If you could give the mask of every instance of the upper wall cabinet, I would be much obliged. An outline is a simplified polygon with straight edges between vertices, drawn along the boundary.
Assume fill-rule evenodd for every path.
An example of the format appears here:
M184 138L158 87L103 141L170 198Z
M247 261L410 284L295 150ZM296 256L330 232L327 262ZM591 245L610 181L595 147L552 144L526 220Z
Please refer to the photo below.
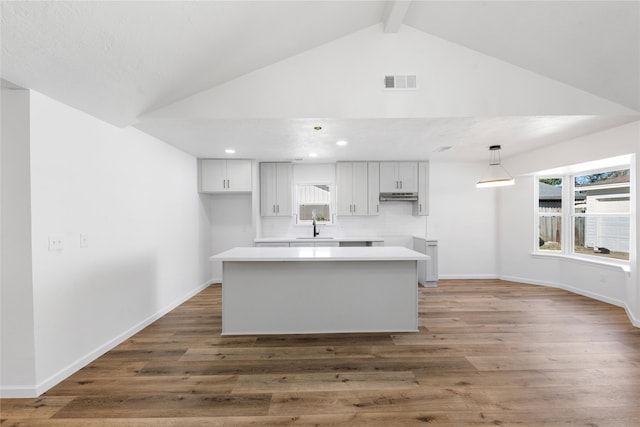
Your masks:
M199 191L203 193L243 192L252 192L252 173L251 160L236 160L214 159L200 159L200 182Z
M429 162L418 162L418 179L419 183L418 188L418 200L414 204L413 214L420 216L427 216L429 213Z
M380 192L383 193L413 193L418 192L418 162L380 162Z
M367 215L368 211L368 183L367 162L338 162L336 166L337 200L337 215Z
M367 166L368 170L368 215L379 215L380 207L379 192L380 194L380 166L379 162L368 162Z
M260 163L260 204L261 216L267 217L278 216L292 216L292 164L287 162L270 162L268 163Z

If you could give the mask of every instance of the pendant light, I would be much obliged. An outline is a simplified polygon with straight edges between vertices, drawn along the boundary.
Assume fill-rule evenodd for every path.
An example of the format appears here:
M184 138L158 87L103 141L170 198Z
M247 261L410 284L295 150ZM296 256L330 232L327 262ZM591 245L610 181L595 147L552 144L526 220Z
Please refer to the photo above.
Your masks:
M489 147L490 153L490 161L489 166L482 179L476 183L477 188L495 187L513 185L514 183L514 179L501 164L500 157L500 153L501 145L493 145Z

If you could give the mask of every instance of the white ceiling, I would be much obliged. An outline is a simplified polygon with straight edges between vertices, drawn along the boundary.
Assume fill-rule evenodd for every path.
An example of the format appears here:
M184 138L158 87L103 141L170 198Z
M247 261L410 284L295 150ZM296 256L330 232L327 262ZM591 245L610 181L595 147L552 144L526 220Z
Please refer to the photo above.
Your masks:
M241 157L263 159L305 158L312 149L319 154L317 160L432 158L467 160L487 159L486 148L493 143L503 144L504 157L635 120L639 115L591 116L579 115L545 116L381 118L304 118L295 116L278 119L190 120L188 127L146 118L155 110L378 24L401 24L469 48L636 111L640 111L640 1L413 1L404 9L399 1L317 1L43 2L2 2L2 78L23 87L33 89L118 126L133 125L200 157L219 157L221 149L232 143ZM347 139L350 145L339 148L334 145L336 139ZM442 146L455 147L440 154L433 151ZM316 123L324 125L321 132L311 130Z

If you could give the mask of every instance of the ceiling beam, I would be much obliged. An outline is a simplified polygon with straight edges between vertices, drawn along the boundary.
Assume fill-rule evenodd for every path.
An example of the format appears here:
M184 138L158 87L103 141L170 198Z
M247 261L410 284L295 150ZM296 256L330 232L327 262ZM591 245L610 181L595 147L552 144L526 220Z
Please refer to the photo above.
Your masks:
M388 0L384 17L384 33L397 33L405 17L408 9L411 3L411 0Z

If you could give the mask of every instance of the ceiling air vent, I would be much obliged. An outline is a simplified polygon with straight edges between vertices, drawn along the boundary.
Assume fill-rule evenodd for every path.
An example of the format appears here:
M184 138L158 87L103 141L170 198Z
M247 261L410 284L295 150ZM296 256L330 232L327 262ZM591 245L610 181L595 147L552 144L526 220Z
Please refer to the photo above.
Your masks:
M385 75L384 81L385 89L417 89L417 79L416 75Z

